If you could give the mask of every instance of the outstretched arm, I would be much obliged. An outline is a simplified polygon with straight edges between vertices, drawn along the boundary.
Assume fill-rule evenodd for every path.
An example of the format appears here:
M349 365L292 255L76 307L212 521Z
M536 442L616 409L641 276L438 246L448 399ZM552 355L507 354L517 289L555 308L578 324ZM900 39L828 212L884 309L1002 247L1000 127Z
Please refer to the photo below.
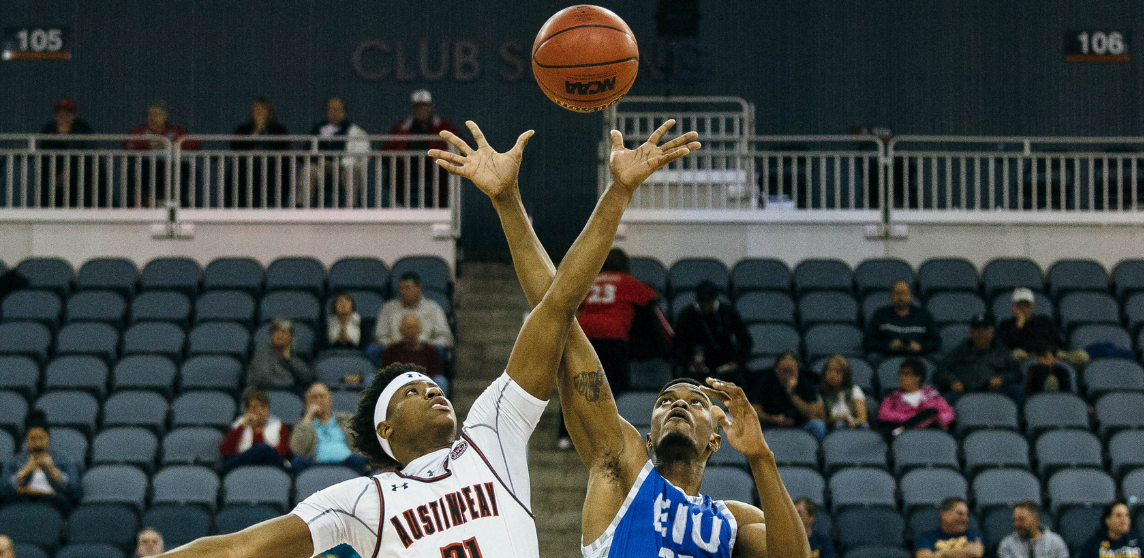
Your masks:
M163 557L176 558L308 558L313 555L313 543L309 529L305 522L296 515L289 514L255 525L237 533L227 535L204 537L160 555Z

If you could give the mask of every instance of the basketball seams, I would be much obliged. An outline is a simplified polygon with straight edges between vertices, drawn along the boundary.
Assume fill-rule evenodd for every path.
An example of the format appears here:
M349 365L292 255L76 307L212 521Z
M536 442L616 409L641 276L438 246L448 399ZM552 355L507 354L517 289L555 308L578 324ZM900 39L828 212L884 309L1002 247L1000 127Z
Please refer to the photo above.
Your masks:
M557 36L570 31L581 28L589 28L589 27L610 29L621 33L634 39L634 37L629 30L602 24L584 24L580 25L572 26L553 33L538 43L534 44L533 57L535 58L536 53L550 40Z
M533 62L537 66L547 69L557 69L584 68L611 65L631 61L639 61L639 56L634 56L621 59L597 63L585 64L561 65L548 65L537 62L534 56Z

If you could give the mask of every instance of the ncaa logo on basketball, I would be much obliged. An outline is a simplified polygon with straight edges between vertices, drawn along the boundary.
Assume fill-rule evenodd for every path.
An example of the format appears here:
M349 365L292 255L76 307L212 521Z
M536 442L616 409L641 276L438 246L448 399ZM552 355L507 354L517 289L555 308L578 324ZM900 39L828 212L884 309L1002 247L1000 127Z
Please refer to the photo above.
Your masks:
M457 459L468 449L468 443L462 439L458 444L450 453L450 457L453 461Z
M604 80L590 81L585 83L565 81L566 93L570 94L587 95L592 95L615 89L616 77Z

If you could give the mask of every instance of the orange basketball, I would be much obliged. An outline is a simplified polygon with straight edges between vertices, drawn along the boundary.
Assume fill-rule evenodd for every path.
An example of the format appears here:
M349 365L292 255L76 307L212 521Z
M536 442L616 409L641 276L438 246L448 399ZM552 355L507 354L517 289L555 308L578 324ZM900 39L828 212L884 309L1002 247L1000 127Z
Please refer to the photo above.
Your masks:
M535 40L532 53L532 64L534 76L546 96L561 107L578 112L598 111L618 101L630 88L636 77L639 61L637 42L628 25L616 14L604 8L590 5L577 5L558 11L542 26Z

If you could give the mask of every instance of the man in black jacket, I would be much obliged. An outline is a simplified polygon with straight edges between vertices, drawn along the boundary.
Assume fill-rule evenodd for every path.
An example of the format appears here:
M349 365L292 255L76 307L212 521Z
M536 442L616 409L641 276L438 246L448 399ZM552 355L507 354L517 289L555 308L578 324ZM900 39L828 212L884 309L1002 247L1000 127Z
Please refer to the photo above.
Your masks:
M746 326L738 312L732 306L720 304L718 297L718 288L711 281L704 281L697 287L695 304L682 312L677 319L674 342L676 357L688 376L703 382L707 377L716 377L742 385L741 376L751 352L753 343Z
M979 313L970 323L970 338L950 350L941 361L934 381L952 406L962 394L975 392L998 391L1011 397L1019 406L1023 404L1026 395L1019 369L1008 348L995 338L992 317Z
M941 342L937 327L932 317L927 310L913 305L913 297L910 285L905 281L896 281L890 288L891 305L875 311L868 323L863 340L864 350L869 354L871 362L879 362L887 356L922 356L940 351Z

